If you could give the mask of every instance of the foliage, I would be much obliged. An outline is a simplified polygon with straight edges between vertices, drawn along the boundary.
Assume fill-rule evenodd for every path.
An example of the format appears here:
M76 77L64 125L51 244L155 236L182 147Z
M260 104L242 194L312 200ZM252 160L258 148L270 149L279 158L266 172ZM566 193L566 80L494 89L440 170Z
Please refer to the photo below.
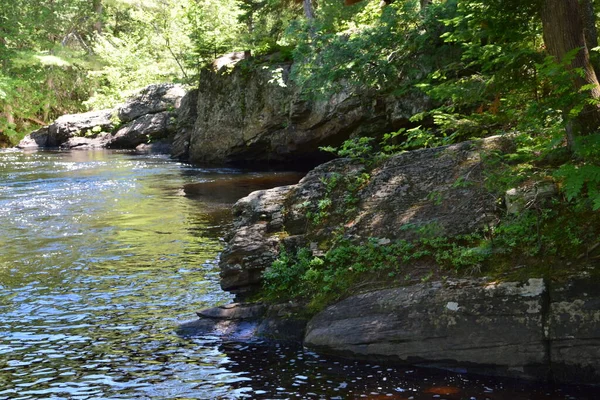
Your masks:
M542 266L551 258L574 259L586 253L589 244L596 243L600 230L600 215L590 212L584 207L572 208L560 203L551 208L540 207L529 209L518 215L505 218L498 224L472 234L449 237L436 234L441 231L432 225L416 226L408 224L398 229L403 230L412 230L417 234L416 239L391 241L383 238L369 238L358 242L350 236L345 236L342 228L337 230L327 250L315 252L308 248L288 249L282 246L278 258L264 273L264 296L272 302L293 299L307 301L312 311L317 311L328 304L346 296L365 283L404 284L415 279L427 280L433 276L495 274L501 272L506 259L516 266L520 263ZM419 270L419 265L426 265L425 269Z
M578 200L579 201L589 200L594 211L600 210L600 134L595 134L578 138L575 144L575 151L578 158L571 162L564 164L554 172L554 176L562 181L562 189L568 201Z
M373 147L371 143L374 139L369 137L360 137L347 140L338 148L330 146L321 147L320 150L333 153L340 157L346 157L354 159L363 160L373 155Z

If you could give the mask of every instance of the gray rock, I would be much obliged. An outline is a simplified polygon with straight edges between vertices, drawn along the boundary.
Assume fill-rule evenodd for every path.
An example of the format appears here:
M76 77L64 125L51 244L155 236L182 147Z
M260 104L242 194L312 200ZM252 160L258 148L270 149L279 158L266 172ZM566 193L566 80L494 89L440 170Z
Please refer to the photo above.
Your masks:
M34 149L47 147L48 140L49 136L49 131L48 127L44 127L32 132L23 138L16 147L23 149Z
M198 312L199 319L182 324L178 328L178 334L185 336L215 335L232 340L250 340L258 337L277 340L302 341L307 319L296 315L301 308L298 304L280 304L268 306L260 303L233 303L226 305L207 309Z
M319 150L320 146L338 144L353 135L371 135L389 132L406 123L408 117L416 111L424 111L429 103L427 97L415 95L402 100L390 96L384 97L374 92L357 94L349 90L318 101L307 101L289 78L291 63L282 63L268 66L250 65L237 66L226 73L209 70L202 70L197 101L197 119L192 133L184 129L176 135L175 142L185 144L174 149L174 156L183 157L187 154L189 161L207 163L242 162L266 162L289 163L305 160L313 163L326 158Z
M600 382L600 287L594 278L587 276L583 276L564 282L558 282L551 285L547 338L550 344L550 358L552 362L553 378L558 381L567 382L575 382L596 383Z
M276 259L278 253L279 237L276 233L281 230L283 219L282 210L284 197L291 189L291 185L263 191L257 191L238 201L234 206L234 214L237 218L235 223L238 228L230 239L226 248L221 255L219 264L220 268L221 285L223 289L242 296L254 292L259 288L262 281L262 271Z
M250 57L250 51L234 51L236 52L231 52L217 58L212 62L213 69L217 71L225 67L232 67L242 60Z
M166 155L170 154L172 149L172 143L168 140L162 140L157 142L149 143L143 143L135 147L136 152L144 153L157 154L166 154Z
M319 166L310 172L296 185L255 192L237 202L234 208L234 227L220 262L223 289L239 294L250 294L260 287L262 273L277 257L280 244L295 246L304 242L304 237L311 237L311 242L328 239L335 228L341 224L345 225L347 233L359 241L371 237L394 239L413 239L419 234L419 229L426 229L438 235L468 234L495 222L498 211L496 198L486 190L483 184L483 165L480 154L490 147L502 147L506 139L500 136L480 141L404 153L390 158L370 173L370 178L356 194L356 207L352 210L337 206L343 204L347 191L340 190L327 194L327 182L334 177L358 177L367 170L361 162L344 159L335 160ZM327 196L333 206L328 212L327 220L318 226L314 225L308 215L318 213L318 203ZM292 235L284 241L279 238Z
M226 305L207 309L198 312L197 315L201 318L203 318L237 320L256 320L261 318L266 313L266 306L259 303L231 303Z
M91 132L97 131L97 133L104 132L111 132L115 125L113 117L113 110L102 110L98 111L94 111L78 114L69 114L60 117L49 126L49 135L46 147L60 147L72 137L83 137Z
M170 84L160 84L149 86L116 110L103 110L77 114L72 114L61 116L51 124L28 135L16 147L25 148L53 147L76 148L101 148L106 147L132 149L139 145L153 141L167 138L175 133L177 120L177 110L185 93L183 86ZM127 123L115 132L120 123ZM189 116L186 121L189 125Z
M555 183L550 181L543 181L521 187L509 189L505 194L505 202L508 215L509 214L519 214L524 210L542 202L543 201L557 194L558 190Z
M118 107L118 117L122 123L126 123L146 114L153 114L166 111L174 111L179 107L186 92L183 86L175 84L153 84L141 90L138 94L127 100L125 104Z
M161 113L143 115L120 128L113 136L107 146L111 148L131 149L135 148L139 145L148 142L149 140L164 139L168 134L168 124L171 117L171 112L159 112Z
M113 136L108 132L103 132L93 137L83 137L77 136L71 137L65 142L60 146L62 147L72 149L85 149L102 148L106 147L111 140Z
M546 373L547 357L542 327L545 286L541 279L531 279L524 285L463 280L445 283L438 282L384 290L355 295L329 307L314 317L308 324L305 339L305 346L327 353L365 357L383 357L415 364L451 367L464 366L472 363L485 366L492 366L495 374L538 377Z
M172 157L175 158L184 160L189 158L188 149L197 116L197 106L198 90L195 89L190 91L182 98L180 106L177 110L177 134L173 141L173 146L171 152Z

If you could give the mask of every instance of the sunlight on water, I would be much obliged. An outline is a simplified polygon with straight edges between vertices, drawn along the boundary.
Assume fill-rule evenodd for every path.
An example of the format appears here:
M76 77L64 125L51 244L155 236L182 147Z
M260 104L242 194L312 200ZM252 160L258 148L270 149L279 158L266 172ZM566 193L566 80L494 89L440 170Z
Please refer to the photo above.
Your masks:
M298 181L298 174L250 174L228 169L201 169L171 161L164 157L104 151L22 153L17 151L0 151L0 334L0 399L90 399L125 398L148 399L284 398L499 399L593 399L589 391L554 389L519 383L475 379L457 374L417 370L326 358L293 345L254 343L228 343L212 336L181 338L173 332L180 322L194 318L194 311L230 301L230 296L219 289L217 259L223 245L222 236L231 223L230 204L254 189Z

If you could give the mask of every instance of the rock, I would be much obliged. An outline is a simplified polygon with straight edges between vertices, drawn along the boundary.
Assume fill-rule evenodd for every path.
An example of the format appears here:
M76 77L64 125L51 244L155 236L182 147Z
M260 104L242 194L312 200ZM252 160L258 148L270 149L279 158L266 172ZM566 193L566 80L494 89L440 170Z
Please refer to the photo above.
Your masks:
M34 149L47 147L48 140L49 136L49 127L44 127L32 132L23 138L16 147L23 149Z
M85 113L64 115L60 117L47 127L42 128L26 136L17 147L22 148L57 147L70 148L108 148L133 149L142 144L157 140L165 139L173 135L176 129L177 111L185 92L182 86L170 84L156 84L145 88L135 97L129 100L115 110L107 110L93 111Z
M292 247L305 243L327 240L338 226L344 224L347 234L358 241L372 237L386 239L413 239L419 235L420 230L427 230L439 235L452 235L469 234L495 222L498 212L496 198L486 190L483 184L483 165L480 154L487 146L500 146L506 139L501 136L479 141L409 152L393 156L371 171L359 161L340 159L321 165L310 172L296 185L255 192L237 202L234 208L234 228L220 262L223 289L239 294L250 294L260 287L262 273L277 257L280 244ZM352 181L361 178L366 172L368 177L356 193L354 208L344 206L348 192L344 187L343 178ZM309 216L319 214L319 203L327 197L333 205L327 211L326 221L316 225ZM331 179L337 179L339 188L328 193ZM289 236L285 241L279 238Z
M101 132L93 137L82 137L78 136L70 137L66 142L61 145L61 147L72 149L83 149L102 148L106 147L111 140L113 136L108 132Z
M508 214L519 214L524 210L536 204L540 204L544 200L556 195L558 191L555 183L550 181L542 181L516 188L506 191L505 198L506 209Z
M414 95L403 100L390 96L381 96L374 92L356 93L352 90L343 91L323 100L305 101L304 96L289 78L291 63L272 64L265 66L246 63L240 63L226 72L202 71L197 100L197 117L193 131L184 128L176 135L175 142L180 144L174 150L174 157L188 157L189 161L201 163L296 163L305 162L314 165L330 157L319 150L319 146L336 145L353 135L374 135L386 133L406 124L415 111L425 111L429 101L424 95Z
M115 125L112 110L102 110L98 111L94 111L78 114L69 114L60 117L48 127L49 131L49 135L46 147L58 147L62 145L72 137L84 137L88 134L97 131L97 133L104 132L111 132Z
M600 287L594 278L585 275L563 282L556 282L551 285L547 338L550 344L550 358L552 362L553 378L557 381L570 383L571 382L596 383L600 382Z
M186 196L198 199L207 199L213 202L218 202L226 204L233 204L240 199L255 191L269 189L281 185L296 184L303 176L303 174L294 172L270 172L266 174L253 174L249 176L245 174L228 177L219 177L214 180L184 184L183 189Z
M197 116L197 106L198 90L196 89L190 91L182 98L180 106L177 110L177 134L174 139L171 154L173 158L185 160L189 158L188 149Z
M231 52L217 58L212 62L213 69L217 71L225 67L232 67L237 64L241 60L250 58L250 51L237 51L235 52Z
M110 141L106 146L110 148L131 149L135 148L139 145L148 142L149 140L164 139L168 132L167 126L171 117L171 112L159 112L161 113L143 115L120 128L112 137Z
M418 365L453 367L477 364L475 371L481 372L487 370L497 375L540 377L547 373L547 356L542 325L546 287L541 279L530 279L527 284L497 283L480 280L461 280L444 283L438 282L370 292L349 297L317 314L308 324L304 344L309 347L327 353L350 356L386 358Z
M161 140L156 142L150 143L143 143L135 147L136 152L142 153L157 154L170 154L172 149L172 145L169 140Z
M237 228L220 257L220 283L222 288L239 296L250 294L258 289L262 281L262 271L277 258L279 238L276 234L282 227L283 217L282 213L283 201L287 193L291 190L292 185L263 191L257 191L240 200L235 204L233 209L236 220L235 224Z
M127 100L125 104L117 107L118 117L122 123L126 123L147 114L154 114L166 111L174 111L180 106L182 98L185 96L186 92L183 86L175 84L153 84L141 90L138 94Z
M295 341L300 342L303 337L307 319L297 315L299 308L298 304L281 304L268 306L260 303L233 303L228 305L206 309L198 312L199 319L182 324L178 328L178 334L183 336L216 335L231 340L250 340L258 337L279 340Z
M261 318L266 313L266 306L259 303L249 303L245 304L241 303L233 303L223 306L206 309L197 313L200 318L222 319L235 320L256 320Z
M250 340L256 337L256 333L259 325L258 321L217 320L216 320L204 318L184 323L178 326L177 330L177 334L186 337L209 335L214 335L229 340Z

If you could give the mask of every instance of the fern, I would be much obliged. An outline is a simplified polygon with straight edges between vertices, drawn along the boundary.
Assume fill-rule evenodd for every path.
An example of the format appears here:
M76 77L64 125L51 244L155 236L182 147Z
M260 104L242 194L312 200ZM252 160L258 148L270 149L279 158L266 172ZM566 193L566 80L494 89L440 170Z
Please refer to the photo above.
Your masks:
M554 176L562 181L562 190L569 201L575 200L581 198L586 197L591 201L593 210L595 211L600 209L600 166L591 164L573 165L575 164L565 164L555 172Z

